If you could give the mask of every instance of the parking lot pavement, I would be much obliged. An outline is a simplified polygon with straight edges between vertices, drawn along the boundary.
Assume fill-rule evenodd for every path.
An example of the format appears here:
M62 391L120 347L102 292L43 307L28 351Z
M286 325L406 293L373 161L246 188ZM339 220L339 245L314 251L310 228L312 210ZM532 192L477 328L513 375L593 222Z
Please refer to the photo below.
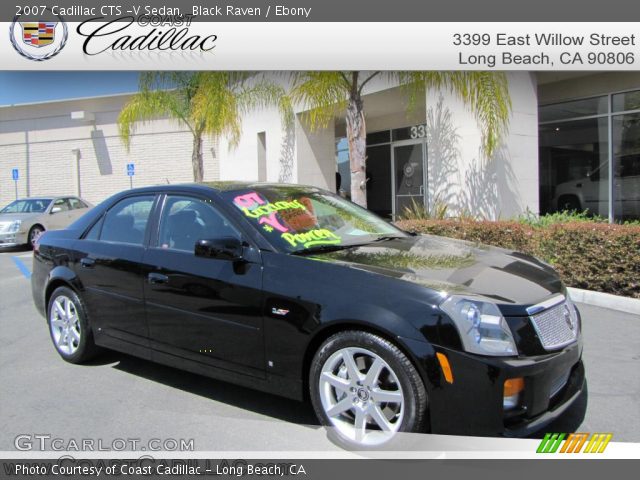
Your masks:
M106 354L89 365L77 366L61 361L51 344L45 322L33 307L28 277L31 267L31 253L23 251L0 252L0 394L0 450L14 450L14 438L21 434L48 434L60 438L98 438L110 442L114 439L140 439L143 443L152 438L193 439L196 450L223 451L327 450L335 448L317 423L309 405L216 381L117 353ZM613 432L615 441L640 441L640 319L614 311L581 305L585 343L584 353L588 382L588 402L586 395L547 431Z

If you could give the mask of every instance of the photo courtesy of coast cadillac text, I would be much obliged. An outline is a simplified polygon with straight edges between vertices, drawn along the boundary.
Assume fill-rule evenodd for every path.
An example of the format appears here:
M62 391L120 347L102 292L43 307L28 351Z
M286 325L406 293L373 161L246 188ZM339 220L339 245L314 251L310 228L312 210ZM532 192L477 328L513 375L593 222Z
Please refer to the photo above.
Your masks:
M107 4L85 0L2 1L0 8L0 477L233 477L376 478L475 475L535 478L554 475L624 475L639 468L640 450L640 27L634 3L618 0L510 2L499 0L358 1L354 0L118 0Z

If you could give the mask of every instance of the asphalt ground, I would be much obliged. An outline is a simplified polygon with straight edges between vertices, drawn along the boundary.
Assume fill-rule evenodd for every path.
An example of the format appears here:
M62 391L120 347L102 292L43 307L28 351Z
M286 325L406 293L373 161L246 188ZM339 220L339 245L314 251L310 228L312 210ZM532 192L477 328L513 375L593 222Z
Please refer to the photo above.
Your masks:
M120 447L113 441L139 442L135 449L152 449L161 445L170 450L182 439L195 450L220 451L324 451L336 449L317 422L309 405L198 376L119 353L107 353L88 365L72 365L60 359L51 343L46 323L33 306L30 287L31 253L23 250L0 251L0 433L0 451L14 451L17 435L29 435L32 443L49 442L56 437L64 442L94 439L111 448ZM579 304L583 316L584 356L589 390L558 420L543 430L561 432L613 432L613 441L640 442L640 318L610 310ZM33 435L45 435L42 441Z

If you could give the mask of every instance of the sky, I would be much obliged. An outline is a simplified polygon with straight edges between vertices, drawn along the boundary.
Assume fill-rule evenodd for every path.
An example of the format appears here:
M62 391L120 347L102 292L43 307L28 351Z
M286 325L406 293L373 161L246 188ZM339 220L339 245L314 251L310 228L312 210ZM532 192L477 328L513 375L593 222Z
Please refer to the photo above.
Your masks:
M42 71L8 72L0 72L0 105L10 105L37 102L124 93L137 91L139 72L116 72L112 71L104 72L97 71L85 72L50 72Z

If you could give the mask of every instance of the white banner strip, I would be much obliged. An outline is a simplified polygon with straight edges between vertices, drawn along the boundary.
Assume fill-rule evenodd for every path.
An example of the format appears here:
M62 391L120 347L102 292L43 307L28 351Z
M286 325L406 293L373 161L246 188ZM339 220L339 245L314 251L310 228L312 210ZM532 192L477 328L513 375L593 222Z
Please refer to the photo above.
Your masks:
M65 24L68 36L61 48L64 30L61 23L56 26L52 44L35 46L28 44L21 25L4 22L0 27L0 38L7 39L0 49L0 65L7 70L206 70L311 70L315 69L376 70L597 70L640 70L639 23L318 23L233 23L195 22L189 25L151 25L121 22L108 24L97 22ZM57 54L43 61L34 61L31 57L44 57L55 50Z

